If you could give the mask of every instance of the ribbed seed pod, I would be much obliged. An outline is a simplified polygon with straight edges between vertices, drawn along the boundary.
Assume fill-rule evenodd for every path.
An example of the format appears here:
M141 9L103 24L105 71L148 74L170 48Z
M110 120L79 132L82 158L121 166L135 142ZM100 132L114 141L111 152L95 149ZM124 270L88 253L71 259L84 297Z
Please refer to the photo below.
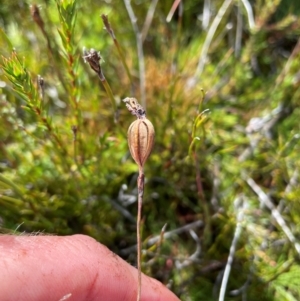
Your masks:
M151 122L146 118L138 119L133 122L130 126L128 130L128 141L130 152L133 158L137 164L141 167L143 167L151 152L154 144L154 139L155 133L154 128Z

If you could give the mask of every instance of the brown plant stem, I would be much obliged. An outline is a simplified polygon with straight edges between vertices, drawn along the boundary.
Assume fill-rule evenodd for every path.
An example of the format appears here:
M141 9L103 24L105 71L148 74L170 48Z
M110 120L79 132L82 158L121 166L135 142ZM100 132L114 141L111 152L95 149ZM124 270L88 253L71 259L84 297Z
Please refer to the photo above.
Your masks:
M77 135L78 129L76 125L72 125L71 128L71 130L73 134L73 155L74 161L78 166L77 153L77 149L76 145L77 139Z
M138 276L138 282L137 301L141 301L141 229L141 218L142 206L144 190L144 172L143 168L145 163L149 156L153 147L155 133L154 128L152 124L146 117L146 113L143 107L139 104L135 98L128 97L123 100L127 108L131 113L138 118L129 126L127 138L130 152L132 157L138 166L139 170L139 175L137 180L138 194L138 202L137 225L137 254Z
M202 203L204 211L205 217L204 238L204 242L205 246L209 246L211 243L211 219L210 215L209 204L206 199L204 193L204 189L203 189L201 173L199 166L200 164L198 155L195 149L193 156L194 154L194 161L196 173L196 182L197 192L199 199Z
M143 167L139 166L139 175L137 180L138 192L138 204L137 225L137 256L138 276L138 286L137 301L141 301L141 235L140 231L141 223L141 218L142 206L144 190L144 176Z
M173 3L172 7L171 8L170 12L169 12L167 17L166 20L169 23L171 21L174 14L177 8L181 1L182 0L175 0Z

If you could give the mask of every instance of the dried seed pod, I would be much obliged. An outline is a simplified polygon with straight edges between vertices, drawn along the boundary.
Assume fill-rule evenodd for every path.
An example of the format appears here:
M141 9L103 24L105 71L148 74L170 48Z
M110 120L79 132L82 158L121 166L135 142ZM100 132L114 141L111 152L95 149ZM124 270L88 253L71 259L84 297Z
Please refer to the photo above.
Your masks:
M131 124L128 130L128 141L130 152L132 156L135 161L139 166L139 167L143 167L151 152L154 144L154 139L155 133L154 128L151 122L146 118L138 119Z

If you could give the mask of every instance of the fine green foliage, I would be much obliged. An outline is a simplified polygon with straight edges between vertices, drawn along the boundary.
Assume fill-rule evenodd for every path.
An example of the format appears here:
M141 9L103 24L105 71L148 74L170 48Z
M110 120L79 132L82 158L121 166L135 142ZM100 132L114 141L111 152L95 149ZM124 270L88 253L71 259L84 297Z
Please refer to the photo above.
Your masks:
M137 167L129 155L126 132L133 119L120 101L126 97L141 99L140 76L144 74L147 116L155 127L155 146L145 166L145 187L142 217L143 242L142 271L166 284L183 300L219 300L228 257L233 248L233 260L225 289L225 300L299 300L300 250L300 122L300 41L299 5L289 0L263 0L244 6L249 1L183 1L183 15L176 10L170 22L165 21L174 1L158 1L151 20L151 11L154 1L130 1L138 24L135 28L123 1L58 0L35 3L7 1L0 8L0 225L3 232L42 232L63 235L82 233L93 237L136 266ZM96 74L84 60L82 48L100 50L100 72ZM211 4L210 16L204 15L204 2ZM143 57L137 50L137 41L142 41ZM161 230L167 222L166 236L163 240ZM109 25L102 22L109 18Z

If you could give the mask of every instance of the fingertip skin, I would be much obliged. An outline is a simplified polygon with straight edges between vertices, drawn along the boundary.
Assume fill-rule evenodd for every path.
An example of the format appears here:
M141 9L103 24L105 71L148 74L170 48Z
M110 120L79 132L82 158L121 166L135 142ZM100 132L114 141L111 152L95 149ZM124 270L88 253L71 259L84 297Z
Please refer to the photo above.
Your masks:
M78 235L61 237L55 236L18 236L2 235L0 239L0 301L57 301L61 300L80 301L119 301L135 301L137 292L137 270L131 266L107 248L88 236ZM159 282L143 274L142 283L142 301L178 301L179 299Z

